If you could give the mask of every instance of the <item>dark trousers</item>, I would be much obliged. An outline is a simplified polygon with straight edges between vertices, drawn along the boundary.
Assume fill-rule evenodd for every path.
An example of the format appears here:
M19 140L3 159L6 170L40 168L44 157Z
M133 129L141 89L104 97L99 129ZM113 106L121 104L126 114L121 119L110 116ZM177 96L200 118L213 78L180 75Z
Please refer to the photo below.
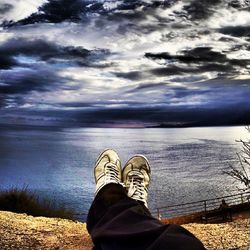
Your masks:
M153 249L162 250L160 249L173 250L203 250L205 249L202 243L192 234L187 230L180 226L171 224L167 225L152 217L148 209L143 204L128 197L123 187L118 184L108 184L99 191L93 202L88 214L87 221L87 228L95 245L94 249L116 249L123 250L127 249L132 250Z

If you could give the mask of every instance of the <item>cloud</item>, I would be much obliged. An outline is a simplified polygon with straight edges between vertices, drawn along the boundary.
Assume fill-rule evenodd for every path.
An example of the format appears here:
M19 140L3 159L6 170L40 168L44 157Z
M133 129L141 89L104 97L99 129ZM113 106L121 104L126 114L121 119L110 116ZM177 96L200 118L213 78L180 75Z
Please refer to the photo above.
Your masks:
M114 3L107 1L76 0L49 0L44 3L39 7L37 12L35 12L29 16L16 22L11 21L9 22L5 22L4 26L9 27L17 25L23 25L39 23L43 22L46 23L59 23L67 21L68 22L82 22L86 23L90 21L93 17L100 16L106 18L110 21L117 21L119 22L125 19L130 20L144 20L148 14L153 14L157 8L162 9L168 8L173 5L177 1L173 0L168 1L162 0L152 1L143 1L139 0L129 1L125 0Z
M79 22L81 21L88 22L90 15L99 14L106 12L103 6L103 3L97 1L97 2L89 0L50 0L45 2L38 8L37 12L35 12L29 16L16 22L11 21L5 23L5 26L8 27L15 25L23 25L39 23L43 22L44 23L59 23L67 21L68 22Z
M240 71L239 67L243 69L247 68L250 62L250 59L240 59L228 58L227 55L221 52L215 51L210 47L195 47L197 48L187 50L183 50L179 53L175 55L172 55L167 52L159 53L145 53L145 57L156 61L160 61L160 64L162 64L162 60L164 60L166 65L165 67L156 68L151 70L152 73L160 76L187 73L196 73L216 71L219 73L228 73L237 75ZM173 62L179 63L183 63L187 66L183 67L177 66Z
M150 70L151 73L157 76L164 76L177 75L181 75L187 73L194 73L198 71L198 69L196 68L189 68L179 67L174 65L170 65L170 66L161 67L157 67L153 69Z
M143 72L139 71L133 71L129 72L113 72L114 75L118 77L127 79L132 80L136 80L143 79Z
M184 9L187 13L187 17L193 20L196 20L205 19L209 17L213 14L215 9L222 1L223 0L192 0L194 1L190 1L190 3L184 7Z
M250 89L247 85L248 81L234 81L230 82L219 80L214 80L195 84L190 86L184 85L178 87L173 84L166 84L162 83L154 84L142 84L132 90L128 93L130 98L125 97L127 93L123 93L119 102L113 100L103 99L102 101L94 100L86 102L82 101L68 101L64 98L64 102L54 102L49 104L54 106L53 110L46 104L47 108L39 109L35 108L17 109L13 109L12 115L15 117L22 117L31 122L43 120L54 122L59 120L62 126L116 126L134 124L133 126L141 125L164 124L164 126L189 125L194 126L215 125L242 124L248 121L246 114L250 111L250 104L249 99ZM158 90L163 94L163 98L158 100L155 106L146 102L142 102L143 99L153 98L152 94L146 95L148 91L155 91ZM39 87L48 90L49 86L44 85ZM132 96L143 97L136 101ZM18 99L19 104L24 103L22 99ZM234 90L234 97L230 94Z
M210 62L212 61L219 62L225 62L227 59L226 55L222 53L215 51L213 51L211 47L196 47L196 48L188 50L182 50L180 54L178 55L170 55L170 54L166 52L162 53L147 53L146 52L145 57L150 58L155 60L159 59L172 60L177 60L186 63Z
M137 92L150 89L154 89L163 88L167 86L169 84L165 83L148 83L144 84L140 84L133 89L127 92Z
M232 105L227 107L222 110L218 108L200 107L193 107L193 108L181 106L173 108L164 106L152 107L149 106L139 107L111 108L87 111L75 111L73 116L77 124L82 125L90 125L95 126L96 124L100 126L111 125L128 124L132 122L140 124L164 124L167 126L177 126L181 125L198 126L212 125L239 124L239 122L249 122L249 118L244 115L250 111L250 105L246 106L240 110L235 106Z
M79 46L62 46L55 43L40 39L35 39L29 40L22 38L13 38L8 40L0 46L0 57L4 59L0 63L0 68L7 69L17 65L22 65L18 61L18 56L34 57L38 60L47 62L51 64L60 63L66 63L72 65L74 64L80 66L97 66L106 56L111 53L107 50L102 49L100 50L93 50L91 51Z
M28 69L19 69L3 71L0 72L1 79L0 92L1 95L26 94L29 92L36 91L43 92L48 91L57 87L58 87L66 81L60 77L54 72L50 69L42 68L34 70Z
M0 82L1 108L24 106L26 101L26 106L39 107L43 108L47 106L53 107L53 103L55 104L56 100L62 99L66 92L72 91L75 96L79 89L83 89L85 81L83 77L89 69L98 70L110 66L110 63L106 63L106 57L111 54L108 49L100 49L88 50L80 46L63 46L53 42L48 41L44 39L28 39L19 37L9 39L0 45ZM45 99L51 99L48 103L40 104L41 96L38 95L42 92ZM22 99L24 104L19 103Z
M109 51L105 50L88 50L79 46L62 46L55 43L40 39L11 38L0 45L0 89L1 99L5 100L1 104L1 108L3 105L10 106L6 100L14 100L14 104L17 96L24 100L27 94L31 94L35 92L52 92L56 90L77 90L76 84L77 80L72 80L71 76L67 75L62 75L62 70L69 67L89 67L91 66L96 67L101 66L100 62L105 58ZM21 103L17 103L14 105L18 105Z
M223 34L232 36L237 37L245 37L249 39L250 39L250 26L228 26L218 29L219 32Z
M234 1L229 1L228 6L232 7L237 9L246 10L250 8L250 4L249 0L232 0Z
M7 55L4 55L0 53L0 59L1 57L0 65L0 69L9 69L13 67L18 65L18 64L15 59Z
M13 7L14 6L8 3L2 3L4 4L0 4L0 14L5 14L10 11Z
M228 116L232 118L229 111L231 106L234 114L243 106L249 107L250 80L249 28L247 22L250 16L246 6L232 5L231 1L199 0L162 0L150 1L146 0L122 1L58 0L38 1L30 7L24 1L12 0L13 8L6 12L5 19L13 21L0 30L0 108L13 115L28 119L69 121L76 124L129 122L166 123L201 121L212 119L214 113L216 118L226 120ZM242 82L233 79L247 79Z
M32 1L26 0L28 1L12 0L1 0L0 7L0 17L0 24L4 25L6 22L6 26L9 23L14 23L19 20L23 19L35 12L36 12L38 7L47 0L40 0Z
M38 11L32 14L26 18L22 19L16 23L10 22L9 25L16 24L20 25L24 25L36 23L43 22L57 23L65 21L78 21L82 18L80 16L85 9L87 4L83 1L79 0L53 0L55 1L50 1L46 2L41 6L38 9Z

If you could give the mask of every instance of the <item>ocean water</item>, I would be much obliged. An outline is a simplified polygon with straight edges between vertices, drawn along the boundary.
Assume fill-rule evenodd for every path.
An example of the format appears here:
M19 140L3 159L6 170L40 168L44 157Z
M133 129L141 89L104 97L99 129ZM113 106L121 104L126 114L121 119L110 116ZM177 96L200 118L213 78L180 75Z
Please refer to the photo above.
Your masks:
M93 175L94 162L102 150L109 148L115 149L119 154L123 164L135 154L143 154L149 159L152 171L152 179L149 191L149 208L152 210L159 207L221 196L229 194L237 190L233 179L221 173L230 165L237 162L236 154L240 149L240 144L234 140L239 139L246 139L248 135L244 127L210 127L208 128L156 128L134 129L110 128L95 128L65 129L61 131L21 130L0 130L0 189L6 189L12 187L26 187L43 197L48 197L57 203L63 204L67 207L72 208L79 214L79 219L84 220L93 199L95 185Z

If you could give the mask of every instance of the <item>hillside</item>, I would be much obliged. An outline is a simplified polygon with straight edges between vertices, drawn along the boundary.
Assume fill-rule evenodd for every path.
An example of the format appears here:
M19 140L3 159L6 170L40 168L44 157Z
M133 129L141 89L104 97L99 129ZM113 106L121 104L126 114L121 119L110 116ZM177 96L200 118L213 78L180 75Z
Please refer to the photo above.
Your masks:
M86 224L63 219L27 216L26 214L17 214L10 212L0 211L0 250L17 249L32 249L36 250L45 249L76 250L91 249L92 243L90 238L86 230ZM227 250L231 249L250 250L250 219L241 219L233 222L221 224L191 224L183 225L200 239L208 249L215 250L223 249Z

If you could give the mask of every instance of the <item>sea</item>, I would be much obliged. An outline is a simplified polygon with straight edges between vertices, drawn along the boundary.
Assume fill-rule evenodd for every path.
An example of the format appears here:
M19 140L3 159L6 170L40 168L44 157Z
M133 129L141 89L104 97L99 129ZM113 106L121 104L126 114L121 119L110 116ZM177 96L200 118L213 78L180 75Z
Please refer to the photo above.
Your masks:
M94 198L95 184L93 173L94 165L97 158L104 149L111 148L117 151L124 165L129 158L136 154L142 154L146 156L150 163L152 174L151 183L149 189L148 203L151 211L161 207L228 195L238 191L241 185L223 172L231 165L236 166L238 162L236 153L240 151L241 145L237 140L241 139L246 140L250 136L243 126L235 127L166 128L77 128L54 130L28 129L0 129L0 190L12 188L26 188L43 198L51 199L54 203L74 210L79 220L85 221L88 210Z

